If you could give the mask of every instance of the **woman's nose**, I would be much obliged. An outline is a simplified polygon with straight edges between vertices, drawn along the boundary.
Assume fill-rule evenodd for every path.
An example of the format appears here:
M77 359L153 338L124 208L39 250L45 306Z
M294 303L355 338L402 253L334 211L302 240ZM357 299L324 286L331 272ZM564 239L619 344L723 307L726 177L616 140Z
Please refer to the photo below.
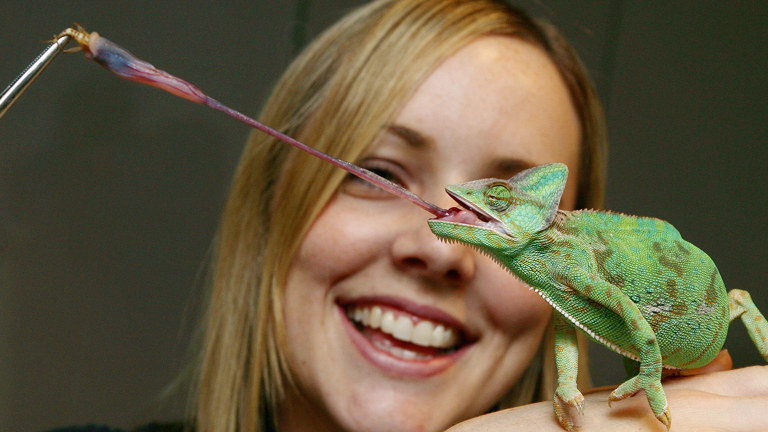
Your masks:
M392 257L397 268L412 275L451 285L457 285L467 281L473 277L476 269L476 253L468 246L458 243L447 243L440 240L430 231L425 218L412 218L405 226L401 227L391 247Z

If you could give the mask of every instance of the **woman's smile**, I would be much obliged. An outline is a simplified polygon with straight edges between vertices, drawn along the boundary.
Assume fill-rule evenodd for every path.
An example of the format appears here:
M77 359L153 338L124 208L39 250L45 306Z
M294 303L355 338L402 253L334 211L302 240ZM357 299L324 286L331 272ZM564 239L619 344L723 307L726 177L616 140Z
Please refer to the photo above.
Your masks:
M405 300L401 298L387 297L366 297L339 302L339 307L346 318L345 327L352 341L363 356L376 365L394 374L417 376L430 376L443 370L458 358L465 348L471 345L473 339L458 320L444 311Z

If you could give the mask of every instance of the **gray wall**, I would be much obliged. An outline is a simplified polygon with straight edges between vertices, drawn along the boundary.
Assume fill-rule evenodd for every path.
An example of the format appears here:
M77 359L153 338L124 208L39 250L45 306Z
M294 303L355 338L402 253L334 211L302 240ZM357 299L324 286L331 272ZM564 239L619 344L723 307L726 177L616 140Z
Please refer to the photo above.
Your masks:
M117 79L75 54L60 56L0 122L0 430L38 430L64 424L94 422L122 426L179 415L179 405L158 403L156 398L186 363L186 347L199 311L200 283L220 208L247 128L219 114L152 89ZM606 105L612 142L608 202L610 209L668 219L689 239L714 256L728 287L749 289L762 309L768 311L766 257L768 194L766 190L767 51L768 4L762 1L657 2L609 0L580 2L529 1L519 2L561 26L576 45L595 78ZM43 47L40 42L75 22L97 31L157 65L196 84L221 101L252 115L291 56L294 31L303 29L300 8L308 5L306 30L312 35L357 1L101 2L78 1L56 2L10 0L0 3L0 87L4 88ZM740 325L734 325L728 345L738 365L761 363ZM597 383L615 383L624 376L619 358L596 347Z

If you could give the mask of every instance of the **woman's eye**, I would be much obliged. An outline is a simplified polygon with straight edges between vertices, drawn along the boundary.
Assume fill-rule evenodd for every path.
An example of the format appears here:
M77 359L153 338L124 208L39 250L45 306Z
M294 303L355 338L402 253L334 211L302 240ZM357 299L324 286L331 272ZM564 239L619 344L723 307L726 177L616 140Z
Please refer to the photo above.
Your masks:
M402 183L395 173L385 168L377 167L371 167L366 169L385 179L390 181L394 183L402 185ZM368 184L370 183L358 178L360 180Z
M395 184L405 187L404 174L401 172L404 170L394 163L386 161L361 161L359 166ZM373 184L352 174L348 174L347 178L344 185L345 190L358 193L373 194L379 193L388 195L389 194Z

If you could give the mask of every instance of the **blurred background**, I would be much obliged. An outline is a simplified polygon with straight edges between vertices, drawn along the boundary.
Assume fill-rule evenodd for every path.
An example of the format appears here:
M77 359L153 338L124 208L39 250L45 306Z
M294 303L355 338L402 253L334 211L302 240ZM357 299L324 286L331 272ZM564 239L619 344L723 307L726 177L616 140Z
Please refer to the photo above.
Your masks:
M147 421L179 418L184 403L159 397L189 361L187 347L198 320L206 262L225 194L248 129L223 115L171 96L156 89L120 80L76 54L60 55L0 122L0 430L33 431L69 424L100 423L127 428ZM514 3L559 26L574 44L591 72L606 107L611 142L607 207L622 212L656 216L671 221L685 237L713 256L728 287L749 290L762 310L767 313L768 169L768 51L764 29L768 26L768 4L762 0L678 2L646 2L638 0L600 0L576 2L533 0ZM41 43L76 21L131 50L134 54L195 84L233 108L255 116L269 89L300 46L360 1L316 0L197 2L168 1L60 2L8 0L0 2L0 88L4 88L45 46ZM594 346L595 384L618 383L624 376L620 357ZM763 363L739 322L732 327L727 345L738 366Z

